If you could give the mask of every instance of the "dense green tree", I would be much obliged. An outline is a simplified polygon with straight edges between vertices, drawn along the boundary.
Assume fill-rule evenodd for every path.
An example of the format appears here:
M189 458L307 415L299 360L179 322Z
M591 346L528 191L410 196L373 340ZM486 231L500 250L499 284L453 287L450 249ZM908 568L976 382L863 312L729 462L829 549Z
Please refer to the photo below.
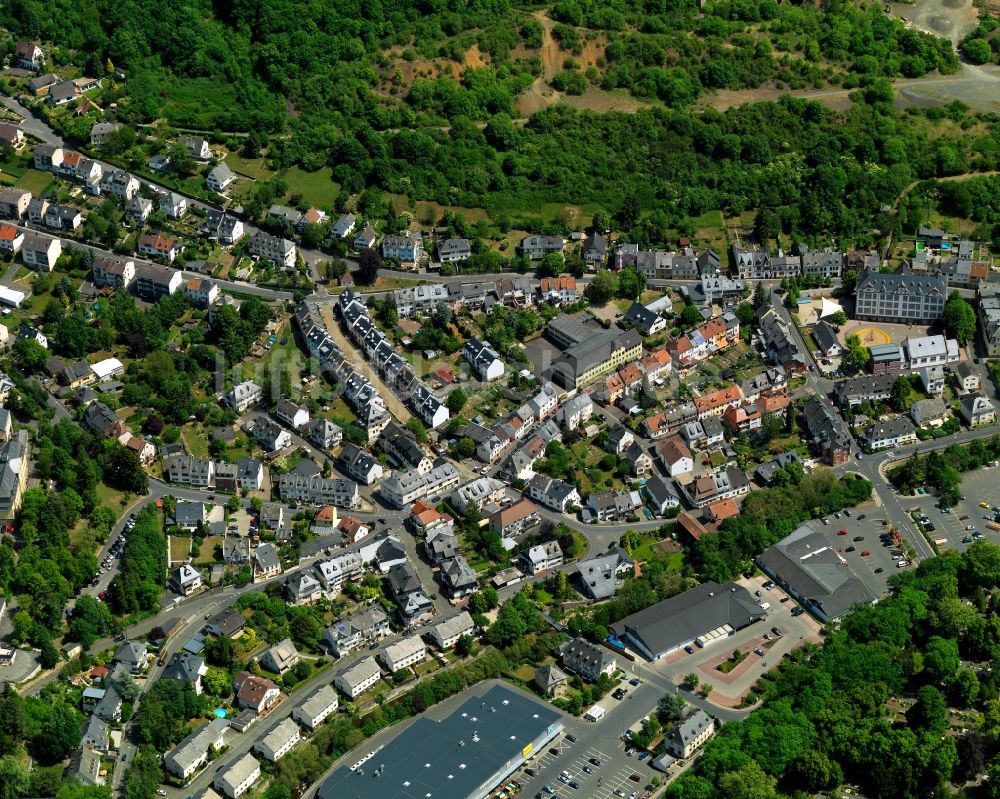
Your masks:
M974 338L976 329L976 316L970 304L959 295L957 291L952 291L945 305L943 320L947 336L955 338L962 347Z
M618 275L611 270L601 269L596 273L587 286L585 292L587 299L595 305L603 305L609 301L617 295L619 287Z

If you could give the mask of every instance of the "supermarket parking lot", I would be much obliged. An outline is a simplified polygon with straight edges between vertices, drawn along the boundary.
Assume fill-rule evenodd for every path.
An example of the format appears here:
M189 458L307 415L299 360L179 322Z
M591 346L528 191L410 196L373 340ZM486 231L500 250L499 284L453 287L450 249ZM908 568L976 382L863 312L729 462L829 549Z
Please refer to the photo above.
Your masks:
M901 497L900 501L907 509L918 508L929 518L935 529L928 534L931 539L944 539L945 543L938 543L939 551L953 550L963 552L971 542L962 541L974 531L966 531L965 526L973 526L975 531L983 533L983 537L996 543L1000 543L1000 532L989 529L986 525L993 517L993 511L980 507L979 502L985 502L991 506L1000 506L1000 491L996 485L1000 477L1000 469L987 467L968 474L963 481L962 490L965 497L948 513L942 513L937 506L937 497L930 495L920 495L916 497ZM963 520L962 516L970 517Z
M816 526L823 531L831 547L840 553L860 580L877 596L885 595L887 591L887 580L893 574L897 573L896 561L891 557L896 548L888 548L883 546L878 536L885 530L882 523L887 517L879 508L873 512L842 517L838 520L833 514L828 517L829 525L824 525L821 519ZM857 536L864 536L864 541L853 541ZM839 530L845 530L847 535L839 535ZM861 555L863 551L871 552L868 556ZM860 515L864 515L865 519L860 519ZM848 551L852 546L854 551Z
M618 702L608 695L599 703L608 710L606 716L596 723L573 717L566 718L564 735L547 747L511 777L523 786L522 799L533 799L540 793L544 799L614 799L616 790L620 790L627 799L634 790L640 796L654 776L663 776L650 767L650 757L640 762L637 755L627 757L621 736L627 728L654 708L665 687L643 679L637 687L624 681L620 684L627 689L626 699ZM563 771L571 775L565 783L558 778ZM599 767L589 761L592 757L600 761ZM639 777L638 781L629 779L634 773ZM579 787L574 789L568 782L576 782ZM555 793L547 793L545 786L552 788ZM568 740L569 736L576 738L576 742Z

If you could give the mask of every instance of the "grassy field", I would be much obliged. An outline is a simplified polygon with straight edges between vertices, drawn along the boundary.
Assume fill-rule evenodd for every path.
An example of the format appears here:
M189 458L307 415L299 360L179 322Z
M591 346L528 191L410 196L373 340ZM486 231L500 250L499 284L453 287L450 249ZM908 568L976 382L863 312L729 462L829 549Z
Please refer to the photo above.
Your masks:
M187 425L181 429L181 435L187 449L190 454L195 457L204 458L208 456L208 441L206 436L202 431Z
M250 159L242 157L236 153L231 152L226 155L225 162L235 173L257 180L265 180L273 176L273 172L267 168L265 161L262 159Z
M186 561L189 555L191 541L190 537L186 536L173 535L169 537L170 547L169 555L171 564Z
M314 172L307 172L296 166L292 166L282 176L289 186L286 198L297 194L302 196L304 202L317 208L331 207L340 191L340 185L332 180L332 168L328 166Z
M36 196L43 194L52 182L53 178L50 174L32 169L27 169L18 180L16 185L21 188L26 189Z

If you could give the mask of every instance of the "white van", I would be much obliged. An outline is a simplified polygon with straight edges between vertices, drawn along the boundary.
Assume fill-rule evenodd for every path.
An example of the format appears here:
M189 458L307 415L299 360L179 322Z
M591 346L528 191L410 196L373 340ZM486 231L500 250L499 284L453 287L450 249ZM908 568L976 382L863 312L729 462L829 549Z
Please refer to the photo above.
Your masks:
M909 562L905 560L901 560L896 563L896 567L897 569L909 566Z

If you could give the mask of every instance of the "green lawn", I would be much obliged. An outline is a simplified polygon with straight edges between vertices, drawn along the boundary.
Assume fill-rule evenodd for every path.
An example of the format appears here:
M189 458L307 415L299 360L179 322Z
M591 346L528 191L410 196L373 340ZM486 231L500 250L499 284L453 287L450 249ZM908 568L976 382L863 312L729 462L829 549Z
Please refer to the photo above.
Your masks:
M282 177L289 186L286 198L297 194L302 196L304 202L311 206L320 208L332 206L336 197L340 192L340 185L332 180L332 168L328 166L314 172L307 172L296 166L287 169Z
M36 196L43 194L54 179L50 174L33 169L27 169L18 180L16 185L21 188L26 189Z
M273 176L273 172L267 168L265 161L262 159L250 159L241 157L238 153L229 152L225 158L225 162L235 173L258 180L265 180Z
M204 433L189 426L186 426L181 429L181 436L190 454L195 457L203 458L208 456L208 440Z

